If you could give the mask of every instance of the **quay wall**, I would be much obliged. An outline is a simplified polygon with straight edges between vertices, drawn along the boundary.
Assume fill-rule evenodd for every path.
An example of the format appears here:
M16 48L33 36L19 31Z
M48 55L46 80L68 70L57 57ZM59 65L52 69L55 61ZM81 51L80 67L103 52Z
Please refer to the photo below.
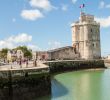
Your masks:
M101 68L106 68L104 64L104 61L102 60L73 60L69 61L58 61L50 62L52 61L45 63L49 65L50 69L50 73L62 72L69 71L75 71L84 69L88 69Z
M0 100L37 100L37 98L41 96L50 95L51 93L51 78L49 73L48 72L46 73L41 73L35 72L37 73L33 72L33 73L28 72L24 72L20 73L20 72L15 75L14 73L13 75L13 71L7 71L5 72L0 72ZM5 77L2 76L5 75Z

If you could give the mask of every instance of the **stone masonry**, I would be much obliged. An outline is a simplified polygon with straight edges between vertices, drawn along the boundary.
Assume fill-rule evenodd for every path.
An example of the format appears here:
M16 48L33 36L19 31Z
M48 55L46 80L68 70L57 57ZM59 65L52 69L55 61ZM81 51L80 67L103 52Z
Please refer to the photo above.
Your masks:
M79 21L76 22L71 25L72 29L72 45L77 51L78 53L79 51L80 57L80 58L87 59L97 59L101 58L101 53L100 38L100 24L98 23L94 20L94 16L93 15L89 15L82 12L81 13L79 20Z

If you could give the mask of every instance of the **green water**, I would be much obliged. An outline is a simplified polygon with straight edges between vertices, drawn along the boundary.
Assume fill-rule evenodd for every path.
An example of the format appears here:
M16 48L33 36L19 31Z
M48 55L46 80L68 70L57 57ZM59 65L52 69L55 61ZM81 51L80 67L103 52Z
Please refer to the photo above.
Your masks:
M90 71L84 71L70 72L61 74L54 76L54 78L52 80L52 87L51 85L52 89L51 100L110 100L110 69L105 69L107 70L95 71L96 70Z

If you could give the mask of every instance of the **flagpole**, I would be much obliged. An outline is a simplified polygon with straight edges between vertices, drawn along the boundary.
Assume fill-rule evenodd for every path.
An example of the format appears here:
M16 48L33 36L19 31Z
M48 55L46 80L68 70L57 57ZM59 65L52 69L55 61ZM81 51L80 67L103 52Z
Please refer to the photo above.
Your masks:
M80 5L81 13L83 13L83 9L85 8L85 4L81 4L83 5Z
M83 8L81 8L81 13L83 13Z

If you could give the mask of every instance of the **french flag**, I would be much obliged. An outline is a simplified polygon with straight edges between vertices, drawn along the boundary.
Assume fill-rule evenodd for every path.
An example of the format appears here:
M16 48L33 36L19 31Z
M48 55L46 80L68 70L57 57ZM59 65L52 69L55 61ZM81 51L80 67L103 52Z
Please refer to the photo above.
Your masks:
M81 4L79 8L84 8L85 6L85 4L82 4L82 6Z

